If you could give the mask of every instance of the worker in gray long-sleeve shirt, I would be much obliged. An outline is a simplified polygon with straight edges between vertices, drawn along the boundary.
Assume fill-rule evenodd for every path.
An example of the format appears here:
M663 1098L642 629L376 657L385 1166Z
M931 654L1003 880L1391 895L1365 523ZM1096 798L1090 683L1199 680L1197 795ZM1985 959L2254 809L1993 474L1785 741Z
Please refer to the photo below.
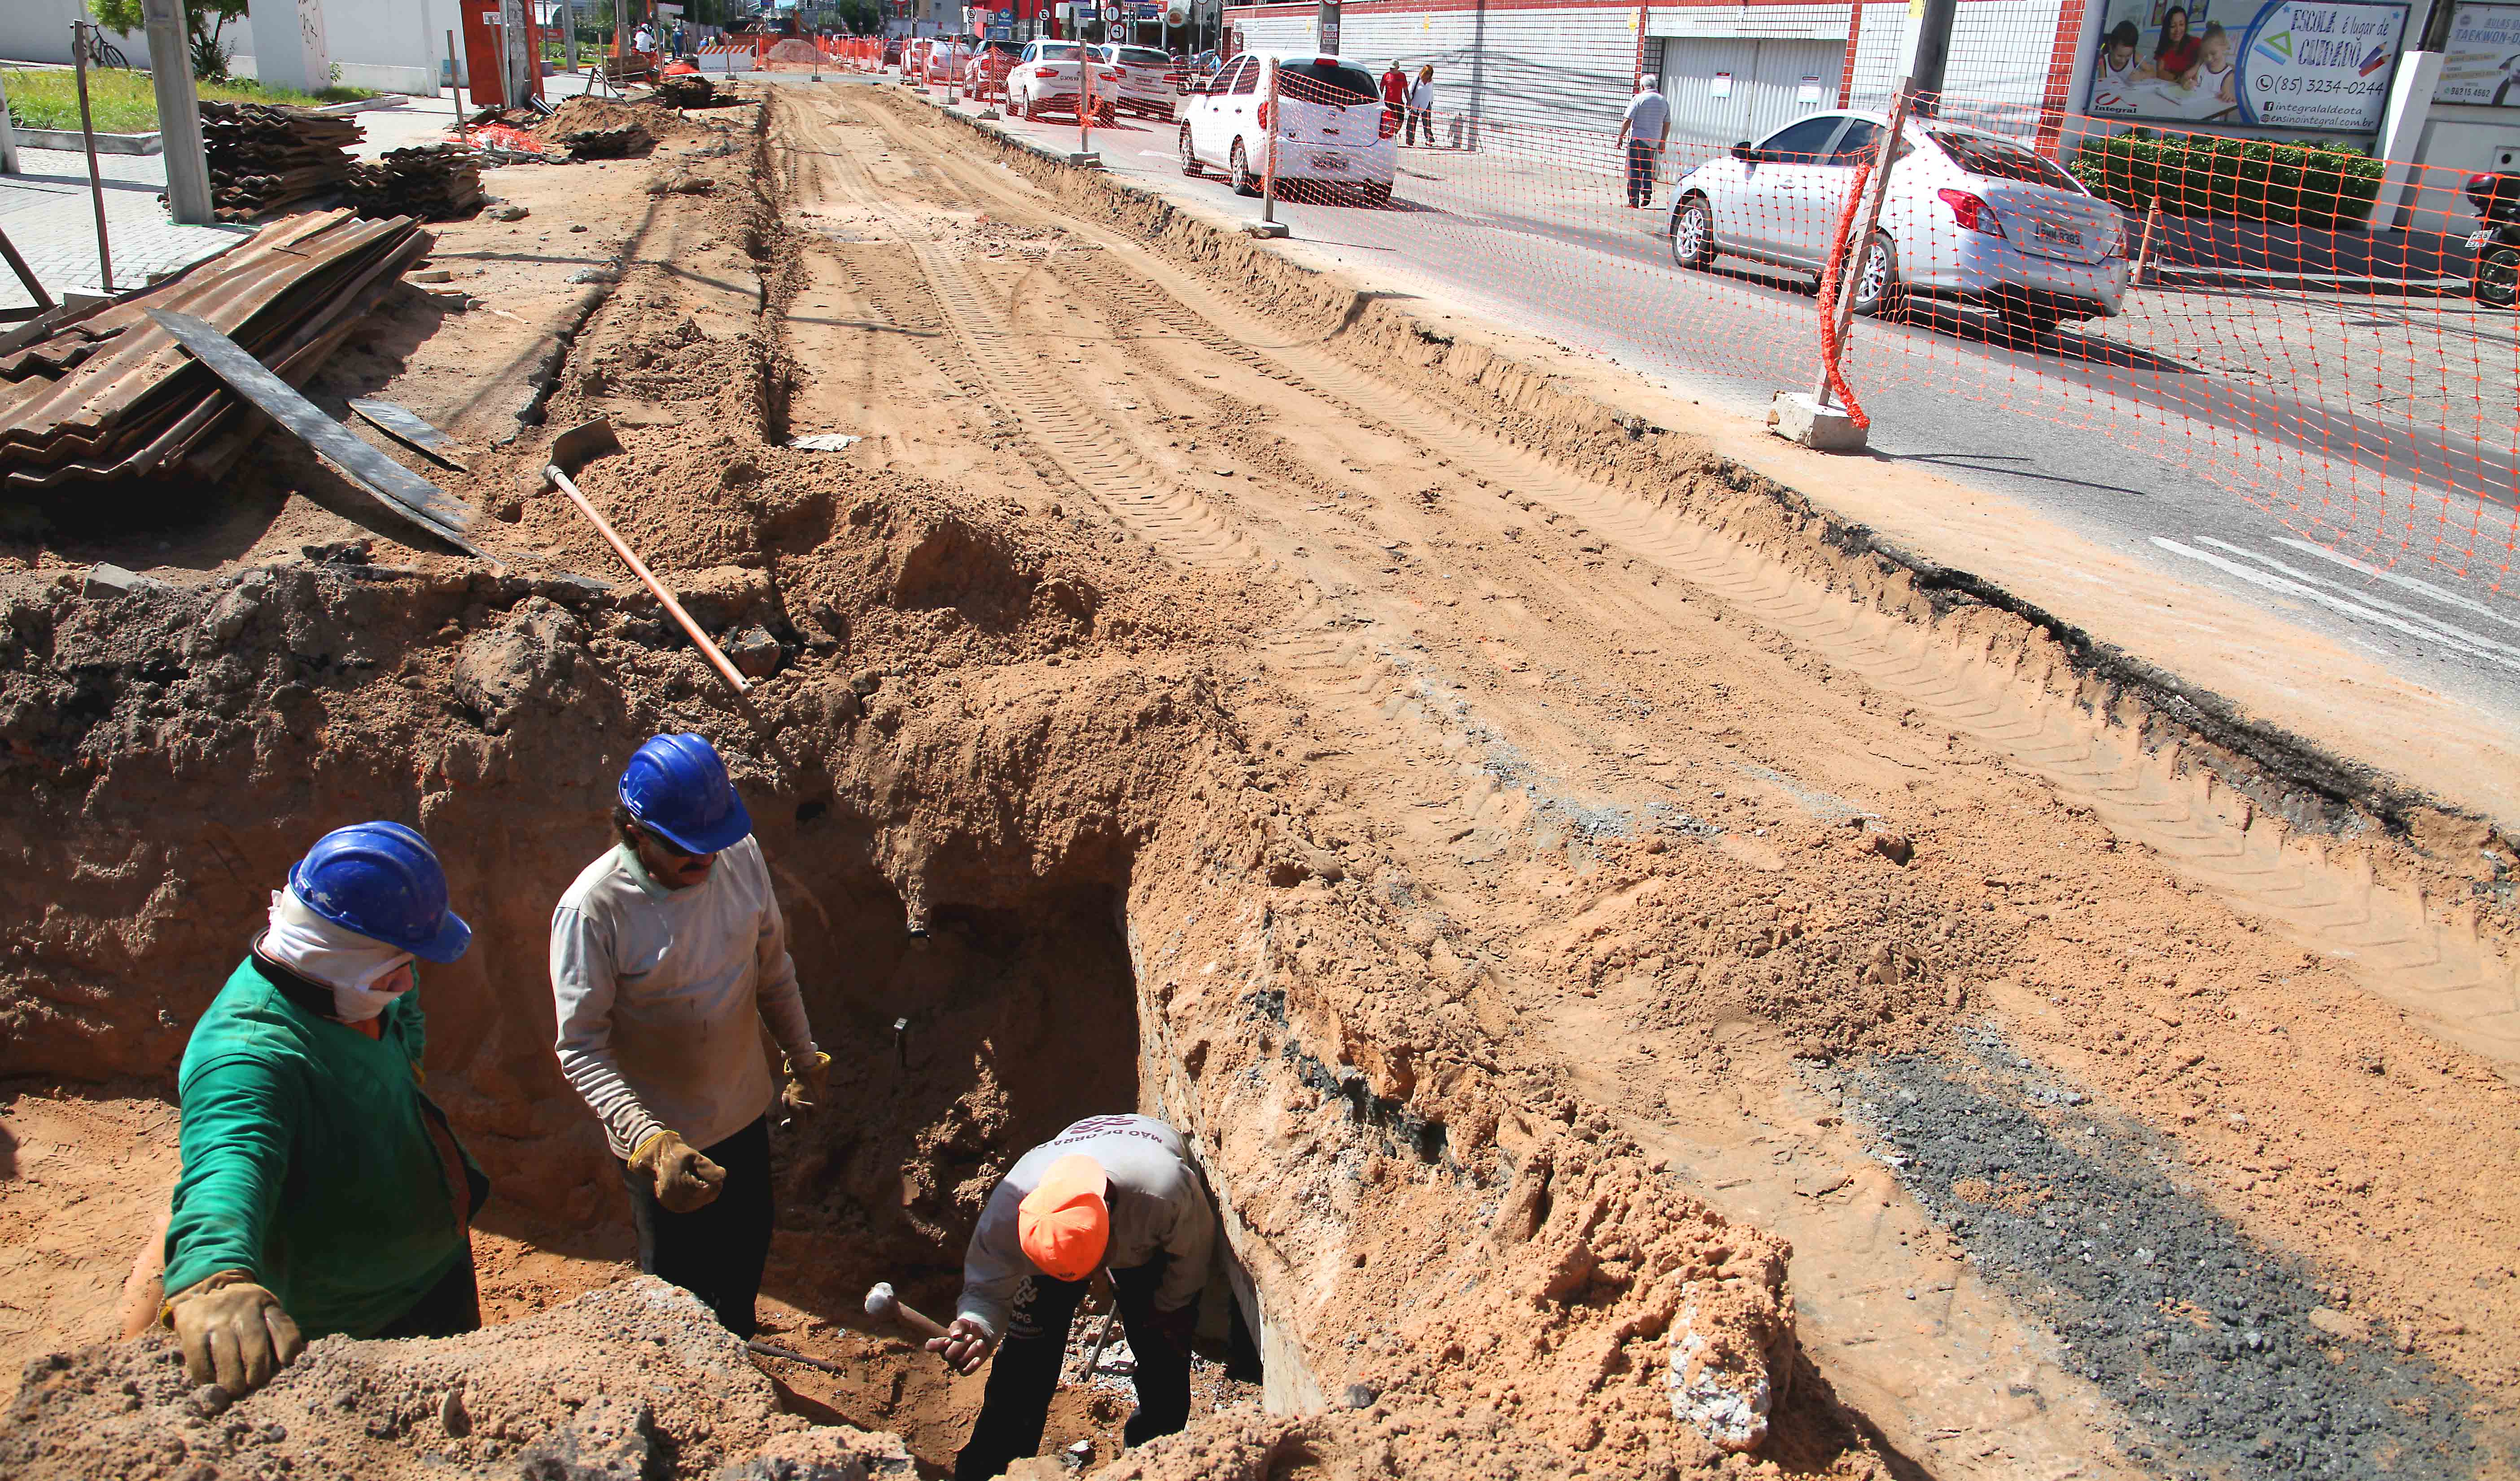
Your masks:
M1178 1133L1154 1118L1131 1114L1087 1118L1026 1153L994 1190L968 1246L964 1289L947 1335L926 1344L964 1373L973 1372L996 1352L980 1414L955 1466L956 1481L978 1481L1038 1451L1074 1314L1096 1270L1108 1268L1133 1355L1139 1406L1123 1431L1130 1446L1183 1429L1188 1417L1191 1336L1216 1235L1216 1219Z
M695 1292L736 1335L749 1338L774 1218L766 1114L774 1093L758 1035L765 1020L787 1058L787 1105L804 1111L820 1099L830 1060L813 1042L768 871L746 814L713 746L697 735L664 735L644 743L625 770L612 819L619 843L583 870L555 910L550 944L561 1066L600 1119L630 1193L640 1269Z

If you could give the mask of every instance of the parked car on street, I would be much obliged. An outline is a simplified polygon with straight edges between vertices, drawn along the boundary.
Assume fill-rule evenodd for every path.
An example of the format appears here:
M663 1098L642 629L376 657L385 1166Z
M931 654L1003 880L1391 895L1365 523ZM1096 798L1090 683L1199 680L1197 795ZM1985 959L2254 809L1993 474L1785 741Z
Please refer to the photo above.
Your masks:
M1080 76L1085 49L1081 43L1061 40L1036 40L1027 44L1007 77L1007 95L1010 110L1025 119L1037 119L1046 113L1062 112L1081 120ZM1120 81L1120 68L1096 63L1092 82L1098 114L1107 115L1111 107L1110 100Z
M887 38L884 44L879 65L883 67L892 67L902 64L904 53L902 42L899 38Z
M2015 337L2044 337L2061 321L2112 317L2120 312L2130 277L2124 216L2051 161L2020 143L1981 129L1913 118L1905 126L1873 239L1857 250L1853 306L1862 315L1894 315L1918 298L1993 308ZM1822 271L1861 164L1873 156L1887 116L1858 111L1813 113L1688 171L1677 182L1669 225L1675 262L1703 271L1723 255L1814 272Z
M1395 129L1383 112L1374 76L1357 63L1309 53L1243 53L1206 83L1195 83L1183 104L1177 142L1184 173L1194 177L1210 166L1222 168L1240 195L1260 195L1272 130L1277 136L1276 175L1281 182L1355 189L1370 205L1389 202L1396 166ZM1269 107L1271 72L1277 82L1275 117Z
M1104 45L1094 49L1101 62L1118 68L1120 74L1111 106L1115 112L1135 113L1160 121L1173 120L1178 93L1170 75L1172 65L1169 55L1156 48L1122 45Z
M973 98L1001 98L1006 96L1006 78L1022 54L1023 46L1012 40L992 39L981 43L966 67L965 86Z

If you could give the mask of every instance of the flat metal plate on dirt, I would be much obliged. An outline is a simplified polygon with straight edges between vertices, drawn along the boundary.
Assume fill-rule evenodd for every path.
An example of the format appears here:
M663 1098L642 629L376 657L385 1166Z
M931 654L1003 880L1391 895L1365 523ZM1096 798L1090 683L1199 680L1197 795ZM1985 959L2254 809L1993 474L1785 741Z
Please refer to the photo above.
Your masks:
M792 448L816 451L841 451L863 439L861 435L838 433L824 433L792 438L788 445Z
M239 345L204 321L190 315L151 308L149 315L237 392L278 422L368 492L428 530L468 553L485 555L461 533L473 516L471 509L355 436Z
M347 403L354 412L387 435L444 466L457 471L468 471L465 464L453 455L454 442L442 432L411 411L395 403L375 398L353 398Z

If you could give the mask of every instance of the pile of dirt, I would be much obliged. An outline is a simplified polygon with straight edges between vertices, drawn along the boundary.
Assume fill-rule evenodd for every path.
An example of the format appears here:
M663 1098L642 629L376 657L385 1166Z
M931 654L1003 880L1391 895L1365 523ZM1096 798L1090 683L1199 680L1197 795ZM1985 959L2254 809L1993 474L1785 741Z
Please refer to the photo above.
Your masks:
M561 102L549 116L534 120L529 131L541 138L559 142L578 133L637 128L657 139L680 137L697 132L699 126L684 119L673 108L655 101L631 101L574 95Z
M506 1325L448 1339L364 1342L337 1336L314 1344L267 1387L235 1403L216 1387L189 1383L181 1355L163 1334L33 1362L0 1432L0 1469L22 1478L159 1474L275 1480L286 1476L433 1477L710 1477L734 1481L814 1475L910 1474L914 1464L895 1437L837 1426L814 1427L782 1410L777 1392L735 1338L688 1291L642 1277Z

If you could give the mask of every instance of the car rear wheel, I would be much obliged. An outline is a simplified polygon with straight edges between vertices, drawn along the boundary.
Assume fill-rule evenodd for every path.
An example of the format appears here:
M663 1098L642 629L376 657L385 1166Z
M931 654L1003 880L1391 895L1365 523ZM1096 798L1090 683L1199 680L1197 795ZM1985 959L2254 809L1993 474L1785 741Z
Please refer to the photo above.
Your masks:
M1703 271L1710 270L1717 255L1710 209L1703 198L1691 198L1684 203L1674 223L1672 249L1675 263L1686 270Z
M1905 294L1899 284L1895 244L1886 234L1876 234L1863 257L1854 288L1852 310L1859 315L1890 319L1898 318L1904 307Z
M1263 193L1262 182L1250 172L1244 143L1237 138L1232 147L1230 157L1230 176L1238 194L1247 197L1257 197Z
M1178 147L1182 170L1186 176L1198 177L1203 174L1203 168L1194 152L1190 124L1184 122L1178 132Z

